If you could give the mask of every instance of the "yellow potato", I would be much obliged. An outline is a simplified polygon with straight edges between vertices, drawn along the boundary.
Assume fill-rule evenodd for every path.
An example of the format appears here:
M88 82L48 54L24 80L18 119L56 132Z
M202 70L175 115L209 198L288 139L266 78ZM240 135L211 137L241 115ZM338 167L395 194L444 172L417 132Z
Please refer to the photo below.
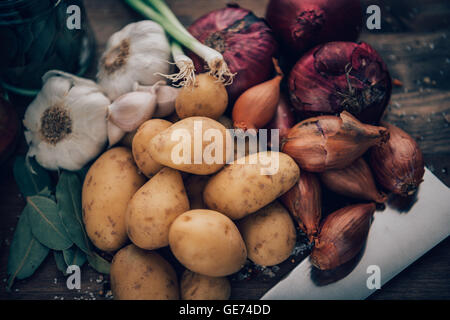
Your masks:
M126 223L128 235L131 241L138 247L149 250L160 248L168 245L168 235L170 226L177 216L189 210L189 201L187 197L181 176L179 172L170 168L164 168L138 190L129 203L126 215Z
M176 112L181 119L196 116L202 116L217 120L226 110L228 103L228 95L224 85L212 76L205 73L196 76L195 82L193 86L187 86L182 88L179 93L176 100Z
M118 147L109 150L99 157L90 168L85 178L82 191L82 204L83 218L88 236L96 247L104 251L113 251L117 250L123 246L127 240L127 235L125 223L125 215L129 201L134 194L146 181L145 177L139 174L130 150L124 147Z
M238 230L234 223L227 217L219 212L208 210L193 210L180 215L173 223L170 228L169 235L169 243L172 252L178 260L188 269L197 273L213 277L219 277L228 275L236 272L242 268L247 258L246 247Z
M169 263L156 252L142 250L132 244L125 247L116 253L111 264L110 274L111 288L115 300L175 300L179 299L179 293L177 277L175 271Z
M291 254L295 246L296 240L296 232L294 224L287 210L282 205L277 202L273 203L246 217L239 221L238 226L247 248L248 258L256 264L264 266L272 266L280 263L287 259Z
M151 119L142 124L139 128L132 141L132 150L134 159L138 167L145 176L150 177L158 172L163 166L152 158L149 151L149 147L151 139L158 134L168 128L173 124L167 120L159 119Z
M209 176L201 176L193 175L188 177L185 183L186 190L189 200L191 210L198 209L206 209L206 206L203 201L203 191L209 179Z
M289 190L298 181L300 173L300 169L293 159L284 153L272 152L260 152L248 156L239 160L233 162L210 179L204 191L204 201L209 209L218 211L226 215L232 219L240 219L251 213L255 212L273 201ZM242 165L238 161L243 161ZM264 175L270 173L272 175Z
M215 120L203 117L191 117L180 121L158 134L151 140L149 148L150 154L154 160L166 166L185 172L201 175L208 175L217 172L225 165L227 157L226 146L227 136L230 137L224 126ZM210 139L203 138L205 134L212 133L218 135Z
M180 294L182 300L228 300L230 296L231 288L229 280L225 277L211 277L195 273L189 270L185 270L182 276L180 283Z

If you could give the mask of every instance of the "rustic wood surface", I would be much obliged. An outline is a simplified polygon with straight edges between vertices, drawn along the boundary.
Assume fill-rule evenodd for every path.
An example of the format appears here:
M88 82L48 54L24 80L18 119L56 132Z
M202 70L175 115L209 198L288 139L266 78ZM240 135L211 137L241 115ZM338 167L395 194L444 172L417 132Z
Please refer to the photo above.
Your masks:
M419 0L371 1L363 0L364 8L369 4L379 4L382 8L382 30L374 32L366 30L360 38L375 47L384 58L394 78L399 79L404 85L395 88L386 118L402 127L417 139L424 153L427 166L449 187L450 177L448 173L450 166L450 53L450 4L445 0L423 1ZM102 277L86 265L82 269L82 290L73 292L66 289L64 276L57 270L51 254L31 278L17 282L10 293L5 291L7 257L13 232L24 203L14 182L10 161L0 169L0 299L106 299L109 285L107 277ZM402 272L382 288L374 293L369 299L450 299L450 240L449 237ZM109 36L130 22L142 19L119 0L91 0L84 2L88 17L97 38L97 55L101 53ZM224 0L166 0L185 26L210 10L222 7L228 2ZM281 278L278 274L275 278L259 277L251 281L233 282L232 299L258 299ZM267 0L245 0L236 2L243 7L251 9L259 16L264 16ZM282 266L281 275L298 263L289 261ZM23 152L26 147L22 140L17 152ZM96 75L94 65L88 75Z

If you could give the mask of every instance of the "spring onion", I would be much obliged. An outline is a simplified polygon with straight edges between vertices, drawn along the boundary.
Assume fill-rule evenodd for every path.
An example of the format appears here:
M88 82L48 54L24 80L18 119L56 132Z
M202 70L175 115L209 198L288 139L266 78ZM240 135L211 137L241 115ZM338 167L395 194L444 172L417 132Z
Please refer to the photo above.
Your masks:
M160 24L170 36L180 44L187 48L200 57L206 62L210 70L210 74L225 85L231 84L235 74L231 73L221 53L203 44L196 39L185 29L172 12L162 0L144 0L150 5L148 5L141 0L123 0L132 8L144 16ZM182 53L177 49L175 44L175 48L171 48L175 51L181 62ZM186 72L180 69L180 73ZM187 71L189 75L191 71Z

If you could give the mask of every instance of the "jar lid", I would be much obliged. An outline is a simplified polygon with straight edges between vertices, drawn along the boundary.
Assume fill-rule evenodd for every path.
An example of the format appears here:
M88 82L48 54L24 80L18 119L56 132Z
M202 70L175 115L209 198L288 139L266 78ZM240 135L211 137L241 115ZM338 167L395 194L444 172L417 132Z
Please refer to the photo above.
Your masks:
M46 14L55 7L62 1L60 0L2 0L0 3L0 25L10 24L14 24L23 23L34 19L38 17Z

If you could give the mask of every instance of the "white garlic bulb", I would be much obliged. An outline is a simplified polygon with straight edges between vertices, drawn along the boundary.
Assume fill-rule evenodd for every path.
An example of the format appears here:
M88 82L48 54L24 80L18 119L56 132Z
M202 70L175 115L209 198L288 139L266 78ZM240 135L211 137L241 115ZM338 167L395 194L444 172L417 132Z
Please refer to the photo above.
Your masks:
M124 94L132 91L134 82L138 82L144 85L151 85L165 78L160 74L168 74L170 70L169 60L171 59L170 44L162 27L155 22L148 20L130 24L125 27L111 36L107 43L106 49L100 60L97 78L99 84L104 90L110 99L113 100Z
M43 77L44 85L41 91L27 109L23 121L25 128L25 137L29 146L28 157L34 156L39 163L44 167L51 170L65 169L73 171L79 170L102 151L106 144L107 138L107 115L110 102L97 85L92 81L84 79L59 71L49 71Z

